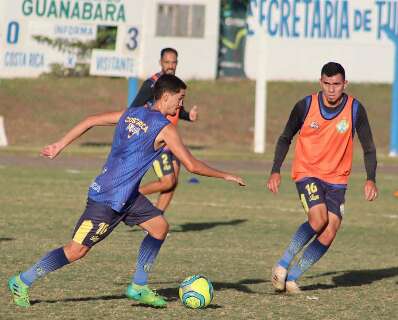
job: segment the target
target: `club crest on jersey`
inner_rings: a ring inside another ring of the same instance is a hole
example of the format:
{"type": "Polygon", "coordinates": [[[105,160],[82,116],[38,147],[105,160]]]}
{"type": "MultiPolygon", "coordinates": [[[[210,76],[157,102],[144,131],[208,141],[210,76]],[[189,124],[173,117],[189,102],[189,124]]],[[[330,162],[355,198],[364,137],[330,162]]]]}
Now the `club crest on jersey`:
{"type": "Polygon", "coordinates": [[[141,120],[137,118],[133,117],[128,117],[125,119],[125,123],[127,123],[127,125],[126,129],[128,132],[128,138],[130,138],[135,135],[139,135],[140,132],[143,131],[146,133],[148,129],[148,125],[141,120]]]}
{"type": "Polygon", "coordinates": [[[319,129],[320,127],[319,123],[316,121],[312,121],[310,124],[310,128],[315,129],[319,129]]]}
{"type": "Polygon", "coordinates": [[[340,133],[345,133],[349,128],[349,123],[346,119],[342,119],[341,122],[340,120],[336,126],[337,131],[340,133]]]}

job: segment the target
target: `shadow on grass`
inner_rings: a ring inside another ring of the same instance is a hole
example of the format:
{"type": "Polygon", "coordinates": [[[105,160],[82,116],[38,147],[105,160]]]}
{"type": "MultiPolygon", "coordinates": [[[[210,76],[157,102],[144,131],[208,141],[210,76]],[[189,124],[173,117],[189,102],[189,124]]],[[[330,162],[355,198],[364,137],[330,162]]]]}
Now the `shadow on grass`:
{"type": "MultiPolygon", "coordinates": [[[[236,220],[226,221],[207,222],[195,223],[187,223],[175,226],[170,231],[171,233],[178,232],[182,232],[201,231],[211,229],[220,226],[234,226],[243,223],[247,221],[247,219],[234,219],[236,220]]],[[[142,233],[142,230],[138,228],[133,229],[128,230],[134,232],[141,231],[142,233]]]]}
{"type": "MultiPolygon", "coordinates": [[[[244,279],[237,282],[220,282],[212,281],[213,286],[215,291],[234,290],[250,294],[258,294],[247,286],[253,284],[258,284],[268,282],[268,281],[261,279],[244,279]]],[[[161,295],[165,297],[169,301],[175,301],[179,299],[178,292],[178,287],[169,287],[171,288],[158,289],[157,292],[161,295]]]]}
{"type": "Polygon", "coordinates": [[[368,270],[353,270],[343,271],[329,272],[310,277],[307,278],[315,278],[325,276],[333,276],[332,278],[333,284],[317,284],[305,286],[300,287],[304,290],[315,290],[328,289],[340,287],[352,287],[372,284],[373,282],[381,280],[386,278],[390,278],[398,276],[398,267],[391,267],[391,268],[368,270]]]}
{"type": "Polygon", "coordinates": [[[49,303],[70,302],[82,302],[89,301],[108,300],[112,300],[127,299],[125,295],[108,295],[106,296],[88,297],[70,298],[60,299],[40,300],[32,300],[30,301],[32,305],[40,303],[49,303]]]}
{"type": "MultiPolygon", "coordinates": [[[[212,282],[215,291],[231,290],[235,290],[241,292],[252,294],[259,293],[250,289],[247,285],[264,283],[269,281],[261,279],[244,279],[237,282],[212,282]]],[[[55,299],[41,300],[39,299],[30,301],[32,305],[41,303],[45,303],[74,302],[97,301],[101,301],[127,299],[123,293],[119,295],[108,295],[92,297],[79,297],[75,298],[55,299]]],[[[156,290],[160,295],[164,296],[167,301],[170,302],[179,300],[178,292],[178,288],[176,285],[175,287],[163,288],[156,290]]],[[[214,304],[212,304],[206,308],[215,309],[222,308],[222,306],[214,304]]],[[[152,308],[151,306],[140,304],[134,304],[133,307],[139,307],[152,308]]]]}
{"type": "Polygon", "coordinates": [[[0,242],[11,241],[15,240],[15,238],[4,237],[0,237],[0,242]]]}

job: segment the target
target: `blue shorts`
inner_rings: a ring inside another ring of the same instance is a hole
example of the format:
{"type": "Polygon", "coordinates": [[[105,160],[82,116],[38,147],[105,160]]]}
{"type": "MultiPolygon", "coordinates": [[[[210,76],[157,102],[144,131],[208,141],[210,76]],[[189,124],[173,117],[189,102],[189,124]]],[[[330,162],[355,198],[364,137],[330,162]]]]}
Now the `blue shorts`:
{"type": "Polygon", "coordinates": [[[169,149],[165,149],[153,162],[153,167],[156,174],[158,178],[162,178],[162,177],[167,175],[174,174],[174,170],[173,161],[178,161],[177,159],[172,153],[169,149]]]}
{"type": "Polygon", "coordinates": [[[73,234],[73,240],[76,242],[86,246],[91,247],[103,240],[110,234],[119,223],[123,221],[127,225],[131,226],[138,225],[155,217],[163,214],[163,212],[155,207],[153,205],[147,198],[140,194],[137,198],[131,205],[121,212],[117,212],[108,206],[88,198],[86,208],[76,225],[73,234]]]}
{"type": "Polygon", "coordinates": [[[309,209],[314,206],[318,204],[324,203],[326,206],[328,211],[335,214],[340,217],[344,216],[344,211],[345,195],[346,189],[344,185],[336,185],[330,184],[324,181],[313,177],[305,178],[297,182],[296,183],[297,190],[302,204],[304,209],[307,214],[309,209]]]}

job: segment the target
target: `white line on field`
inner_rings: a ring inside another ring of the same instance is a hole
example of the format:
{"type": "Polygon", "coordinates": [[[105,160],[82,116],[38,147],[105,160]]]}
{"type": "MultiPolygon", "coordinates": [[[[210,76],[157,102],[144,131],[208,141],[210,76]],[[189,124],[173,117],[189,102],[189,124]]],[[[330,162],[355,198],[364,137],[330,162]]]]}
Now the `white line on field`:
{"type": "Polygon", "coordinates": [[[78,174],[82,171],[79,170],[73,169],[66,169],[67,174],[68,173],[74,174],[78,174]]]}
{"type": "Polygon", "coordinates": [[[391,214],[387,215],[383,215],[381,216],[393,219],[398,219],[398,215],[396,214],[391,214]]]}

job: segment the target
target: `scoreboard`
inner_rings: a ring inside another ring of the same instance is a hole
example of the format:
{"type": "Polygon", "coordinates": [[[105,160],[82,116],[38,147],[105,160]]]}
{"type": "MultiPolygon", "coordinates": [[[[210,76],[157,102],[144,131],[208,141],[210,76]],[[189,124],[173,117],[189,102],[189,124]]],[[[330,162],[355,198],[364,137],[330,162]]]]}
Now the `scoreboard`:
{"type": "Polygon", "coordinates": [[[111,27],[116,29],[116,41],[113,50],[94,49],[84,63],[90,63],[90,73],[94,75],[119,76],[126,77],[137,76],[141,51],[142,28],[145,4],[141,1],[133,0],[0,0],[0,78],[19,77],[36,77],[44,72],[49,72],[51,64],[60,64],[65,67],[73,68],[78,60],[76,51],[70,50],[64,50],[36,40],[38,36],[49,38],[53,40],[62,40],[86,42],[96,39],[98,28],[105,27],[111,27]]]}

